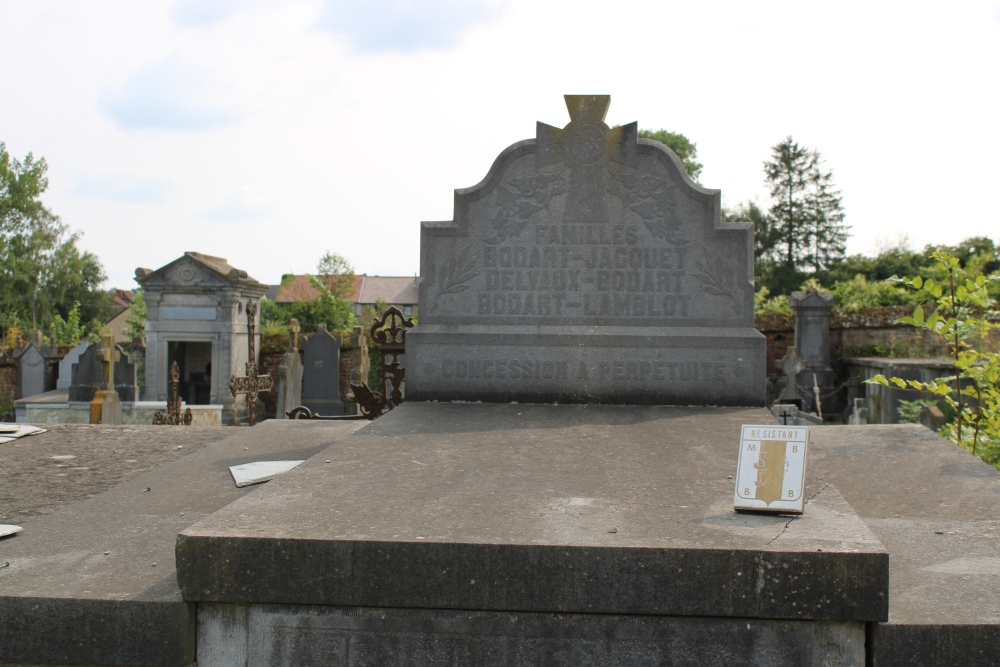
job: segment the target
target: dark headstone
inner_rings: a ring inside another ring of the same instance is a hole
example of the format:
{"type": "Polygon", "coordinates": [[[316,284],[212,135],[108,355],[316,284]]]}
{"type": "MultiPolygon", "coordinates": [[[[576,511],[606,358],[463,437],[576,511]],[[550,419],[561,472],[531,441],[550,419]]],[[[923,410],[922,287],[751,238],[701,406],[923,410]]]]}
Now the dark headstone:
{"type": "Polygon", "coordinates": [[[342,403],[340,399],[340,340],[328,332],[325,324],[320,324],[318,329],[304,344],[304,361],[302,395],[302,404],[316,414],[331,416],[342,414],[342,403]]]}
{"type": "Polygon", "coordinates": [[[765,339],[753,327],[753,231],[750,223],[722,223],[719,191],[702,188],[690,180],[677,156],[661,143],[637,138],[636,123],[611,128],[603,121],[611,99],[606,96],[565,96],[571,120],[562,130],[539,122],[535,138],[516,143],[503,152],[480,184],[456,192],[455,221],[424,223],[421,232],[420,324],[407,334],[406,397],[410,400],[442,400],[763,406],[765,401],[765,339]]]}
{"type": "MultiPolygon", "coordinates": [[[[81,401],[90,402],[97,391],[108,388],[102,376],[101,342],[91,344],[72,367],[72,380],[69,390],[69,401],[81,401]]],[[[121,401],[131,402],[136,400],[136,366],[128,358],[120,347],[115,346],[121,357],[115,362],[114,373],[115,389],[121,401]]]]}

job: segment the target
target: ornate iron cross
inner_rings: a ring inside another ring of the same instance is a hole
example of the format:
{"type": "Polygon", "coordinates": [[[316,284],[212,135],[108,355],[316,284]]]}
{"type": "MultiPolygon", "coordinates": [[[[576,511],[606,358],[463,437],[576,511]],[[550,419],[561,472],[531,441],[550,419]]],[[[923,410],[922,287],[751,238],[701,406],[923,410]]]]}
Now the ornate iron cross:
{"type": "Polygon", "coordinates": [[[246,394],[249,414],[249,423],[251,427],[255,425],[256,417],[255,410],[259,393],[268,393],[272,387],[272,378],[268,375],[259,375],[255,349],[255,324],[256,306],[253,301],[248,301],[246,308],[248,337],[248,360],[246,364],[246,376],[240,376],[232,375],[229,387],[234,398],[241,394],[246,394]]]}
{"type": "Polygon", "coordinates": [[[170,372],[170,386],[167,404],[168,409],[166,415],[162,412],[158,411],[154,414],[153,425],[191,425],[193,417],[190,407],[182,414],[181,407],[182,401],[179,395],[179,391],[180,373],[178,364],[175,360],[171,365],[170,372]]]}

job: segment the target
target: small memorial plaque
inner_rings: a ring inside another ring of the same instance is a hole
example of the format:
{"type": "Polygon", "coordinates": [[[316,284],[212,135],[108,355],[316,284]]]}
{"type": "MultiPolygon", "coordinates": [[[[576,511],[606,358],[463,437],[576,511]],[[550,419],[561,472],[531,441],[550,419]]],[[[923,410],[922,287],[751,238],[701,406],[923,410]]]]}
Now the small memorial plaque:
{"type": "Polygon", "coordinates": [[[809,429],[805,427],[766,425],[743,425],[741,436],[734,500],[735,510],[751,510],[780,513],[803,513],[805,476],[809,429]]]}

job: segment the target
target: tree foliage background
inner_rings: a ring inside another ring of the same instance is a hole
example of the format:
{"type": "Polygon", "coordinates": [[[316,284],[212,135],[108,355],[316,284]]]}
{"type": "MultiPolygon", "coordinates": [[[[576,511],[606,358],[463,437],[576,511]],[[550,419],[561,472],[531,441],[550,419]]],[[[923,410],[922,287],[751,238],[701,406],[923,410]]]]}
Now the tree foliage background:
{"type": "Polygon", "coordinates": [[[685,135],[668,131],[663,129],[655,130],[642,129],[638,133],[638,137],[658,141],[666,145],[679,157],[691,179],[698,184],[703,165],[697,161],[697,145],[689,140],[685,135]]]}
{"type": "Polygon", "coordinates": [[[105,278],[103,267],[96,256],[77,247],[79,234],[72,231],[42,203],[41,196],[48,187],[47,164],[44,158],[37,159],[30,153],[22,160],[11,157],[4,143],[0,141],[0,328],[6,338],[11,328],[24,331],[32,327],[47,331],[57,316],[68,322],[75,303],[79,304],[74,316],[91,328],[98,326],[114,313],[111,293],[99,289],[105,278]]]}

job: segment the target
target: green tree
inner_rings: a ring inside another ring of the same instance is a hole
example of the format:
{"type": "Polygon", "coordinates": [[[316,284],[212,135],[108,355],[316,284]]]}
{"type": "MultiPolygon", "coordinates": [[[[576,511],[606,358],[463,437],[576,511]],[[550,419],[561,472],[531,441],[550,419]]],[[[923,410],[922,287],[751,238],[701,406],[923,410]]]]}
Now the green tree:
{"type": "Polygon", "coordinates": [[[347,259],[341,255],[327,251],[320,259],[317,264],[316,274],[319,279],[327,288],[331,292],[339,299],[346,299],[350,297],[355,283],[355,273],[353,267],[347,259]]]}
{"type": "Polygon", "coordinates": [[[138,337],[145,341],[146,337],[145,327],[147,316],[147,307],[145,303],[142,290],[137,290],[134,294],[133,302],[130,307],[125,319],[127,326],[126,334],[131,341],[138,337]]]}
{"type": "Polygon", "coordinates": [[[54,316],[53,322],[50,327],[50,342],[54,345],[76,345],[86,336],[86,327],[81,324],[80,311],[80,303],[77,301],[70,310],[65,321],[58,313],[54,316]]]}
{"type": "Polygon", "coordinates": [[[22,322],[31,322],[32,328],[44,328],[53,321],[56,313],[66,319],[74,303],[80,302],[79,315],[85,321],[92,319],[105,320],[112,295],[97,289],[106,278],[97,256],[77,248],[79,233],[71,233],[66,225],[42,203],[40,197],[48,187],[47,164],[44,158],[36,160],[30,152],[22,162],[11,157],[4,143],[0,142],[0,307],[17,314],[22,322]]]}
{"type": "Polygon", "coordinates": [[[691,179],[697,183],[703,167],[701,163],[697,162],[697,146],[683,134],[670,132],[664,129],[654,130],[639,130],[638,137],[658,141],[666,145],[678,156],[691,179]]]}
{"type": "Polygon", "coordinates": [[[758,288],[768,289],[767,285],[774,270],[773,252],[779,240],[779,236],[775,228],[774,220],[767,215],[754,201],[739,204],[734,208],[723,207],[721,216],[724,222],[752,222],[754,231],[755,283],[758,288]]]}
{"type": "Polygon", "coordinates": [[[772,160],[764,163],[766,182],[773,203],[768,212],[777,240],[766,259],[776,262],[775,277],[785,283],[777,287],[786,290],[801,281],[796,279],[804,272],[818,272],[843,258],[848,227],[843,224],[844,217],[840,191],[835,188],[831,171],[823,169],[823,163],[819,152],[801,146],[790,136],[772,148],[772,160]]]}

